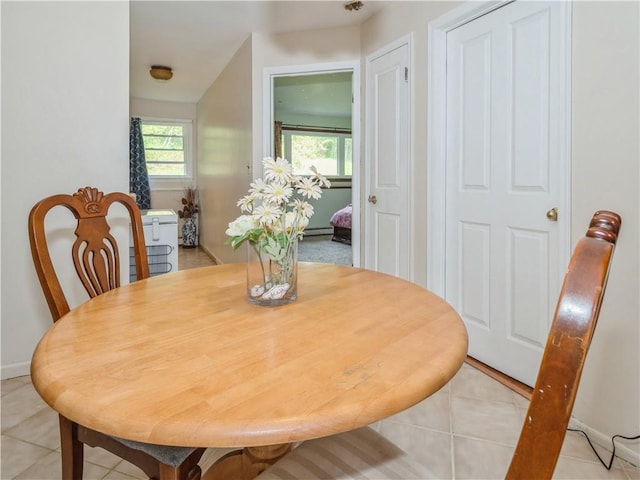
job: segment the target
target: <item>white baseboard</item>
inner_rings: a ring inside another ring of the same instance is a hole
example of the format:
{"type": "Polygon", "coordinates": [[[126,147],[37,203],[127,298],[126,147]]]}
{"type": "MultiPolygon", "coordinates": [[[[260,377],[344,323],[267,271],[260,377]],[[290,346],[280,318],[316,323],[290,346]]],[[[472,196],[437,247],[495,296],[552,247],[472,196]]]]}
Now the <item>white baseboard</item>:
{"type": "Polygon", "coordinates": [[[304,236],[309,236],[328,235],[333,234],[333,228],[316,228],[312,229],[305,229],[304,234],[304,236]]]}
{"type": "Polygon", "coordinates": [[[214,261],[216,265],[221,265],[224,263],[206,247],[202,245],[199,245],[200,248],[214,261]]]}
{"type": "MultiPolygon", "coordinates": [[[[612,447],[611,438],[608,436],[594,429],[572,417],[569,423],[569,428],[578,429],[584,431],[592,442],[605,449],[611,453],[612,447]]],[[[625,439],[616,439],[616,456],[617,456],[636,466],[640,466],[640,452],[632,450],[632,449],[622,443],[625,439]]]]}
{"type": "Polygon", "coordinates": [[[30,375],[30,362],[23,362],[10,365],[3,365],[0,370],[0,378],[3,380],[23,376],[30,375]]]}

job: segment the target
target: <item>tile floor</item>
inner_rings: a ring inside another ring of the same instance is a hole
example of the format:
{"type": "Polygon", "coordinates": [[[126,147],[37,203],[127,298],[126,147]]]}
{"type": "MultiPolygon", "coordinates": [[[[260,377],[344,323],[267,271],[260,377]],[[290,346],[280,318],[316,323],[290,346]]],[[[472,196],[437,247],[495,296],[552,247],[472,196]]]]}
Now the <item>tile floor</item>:
{"type": "MultiPolygon", "coordinates": [[[[503,478],[508,465],[526,412],[527,402],[523,397],[465,363],[451,382],[436,394],[412,408],[375,424],[375,428],[422,463],[438,478],[477,479],[503,478]]],[[[33,388],[29,376],[1,381],[1,395],[0,479],[47,480],[61,478],[58,424],[57,414],[43,402],[33,388]]],[[[640,469],[616,458],[612,470],[608,471],[600,464],[582,434],[568,432],[554,477],[558,479],[607,479],[640,480],[640,469]]],[[[85,447],[85,479],[126,480],[145,478],[140,470],[101,449],[85,447]]],[[[181,255],[191,256],[187,259],[180,258],[181,268],[191,268],[200,264],[197,257],[206,265],[211,262],[198,248],[191,251],[181,248],[181,255]]],[[[201,462],[203,471],[227,451],[223,449],[209,449],[201,462]]],[[[601,455],[608,460],[610,455],[601,449],[601,455]]]]}
{"type": "MultiPolygon", "coordinates": [[[[465,364],[453,380],[439,392],[412,408],[378,423],[374,426],[384,435],[428,467],[437,478],[480,479],[503,478],[521,427],[527,404],[524,398],[472,367],[465,364]]],[[[61,479],[57,414],[43,402],[33,388],[28,376],[1,381],[1,457],[0,478],[4,480],[17,479],[32,480],[61,479]]],[[[560,479],[640,479],[640,469],[616,458],[611,472],[602,467],[581,434],[568,432],[554,477],[560,479]]],[[[138,469],[103,450],[85,447],[85,479],[125,480],[145,478],[138,469]]],[[[228,450],[210,448],[203,458],[202,465],[204,470],[228,450]]],[[[608,452],[600,452],[608,459],[608,452]]]]}

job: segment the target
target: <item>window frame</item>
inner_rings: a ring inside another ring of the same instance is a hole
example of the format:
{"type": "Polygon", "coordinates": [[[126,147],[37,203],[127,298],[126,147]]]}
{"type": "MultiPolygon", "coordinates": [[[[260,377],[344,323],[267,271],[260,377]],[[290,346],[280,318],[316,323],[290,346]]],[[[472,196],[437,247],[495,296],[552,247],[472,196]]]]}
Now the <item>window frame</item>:
{"type": "Polygon", "coordinates": [[[338,157],[338,175],[324,175],[328,178],[333,179],[351,179],[353,175],[353,149],[352,151],[352,174],[348,176],[345,172],[346,161],[345,156],[345,141],[347,138],[351,139],[353,148],[353,139],[351,131],[344,130],[344,131],[329,129],[325,130],[311,127],[307,129],[303,126],[291,128],[283,125],[282,131],[283,141],[282,140],[283,150],[283,156],[293,163],[293,159],[291,154],[292,150],[292,135],[299,135],[325,137],[338,137],[337,151],[338,157]]]}
{"type": "MultiPolygon", "coordinates": [[[[164,186],[173,187],[181,185],[185,182],[192,182],[195,177],[193,151],[193,121],[190,119],[176,119],[140,116],[143,125],[181,126],[183,130],[183,146],[185,175],[153,175],[149,172],[149,180],[152,187],[161,188],[164,186]]],[[[146,146],[145,148],[145,159],[146,157],[146,146]]]]}

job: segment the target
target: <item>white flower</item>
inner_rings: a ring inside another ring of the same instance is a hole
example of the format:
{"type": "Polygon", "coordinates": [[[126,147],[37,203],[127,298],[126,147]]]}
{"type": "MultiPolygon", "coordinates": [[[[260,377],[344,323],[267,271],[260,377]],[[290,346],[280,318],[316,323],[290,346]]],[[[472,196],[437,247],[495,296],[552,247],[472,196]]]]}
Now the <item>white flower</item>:
{"type": "Polygon", "coordinates": [[[250,184],[249,194],[256,194],[260,195],[263,194],[267,186],[267,184],[260,177],[250,184]]]}
{"type": "Polygon", "coordinates": [[[252,212],[253,208],[253,204],[254,200],[255,200],[254,195],[248,195],[243,197],[237,202],[237,206],[239,206],[242,212],[246,212],[248,213],[252,212]]]}
{"type": "Polygon", "coordinates": [[[242,215],[236,219],[228,225],[228,229],[226,230],[225,234],[232,237],[241,236],[245,234],[250,230],[258,227],[258,225],[254,216],[250,215],[242,215]]]}
{"type": "MultiPolygon", "coordinates": [[[[319,199],[322,194],[322,187],[329,187],[330,183],[312,166],[313,176],[308,177],[293,175],[291,165],[287,160],[281,159],[265,158],[263,162],[265,175],[263,179],[256,179],[251,184],[247,195],[241,198],[237,203],[244,214],[229,224],[226,235],[230,237],[227,241],[235,250],[247,240],[254,250],[265,255],[282,268],[281,272],[290,272],[284,265],[295,250],[291,248],[294,242],[302,237],[314,210],[308,199],[319,199]]],[[[264,287],[270,280],[269,275],[276,275],[270,271],[264,278],[264,287]]],[[[275,283],[284,283],[288,279],[280,279],[275,283]]]]}
{"type": "Polygon", "coordinates": [[[307,177],[300,179],[297,185],[297,192],[307,198],[319,199],[322,194],[321,188],[315,183],[314,179],[307,177]]]}
{"type": "Polygon", "coordinates": [[[290,205],[295,211],[308,218],[312,216],[314,212],[314,207],[306,201],[296,198],[290,205]]]}
{"type": "Polygon", "coordinates": [[[283,159],[279,158],[275,160],[271,158],[267,158],[263,160],[265,181],[276,181],[282,183],[290,183],[293,177],[292,172],[292,167],[290,163],[283,159]]]}
{"type": "Polygon", "coordinates": [[[330,188],[331,184],[327,178],[320,174],[315,166],[311,166],[311,169],[314,174],[315,178],[322,186],[326,188],[330,188]]]}
{"type": "Polygon", "coordinates": [[[294,214],[294,212],[288,212],[287,215],[291,215],[296,217],[293,219],[291,225],[293,225],[298,232],[302,233],[304,229],[308,226],[309,222],[309,218],[305,216],[297,214],[294,214]]]}
{"type": "Polygon", "coordinates": [[[274,231],[278,233],[284,232],[287,234],[294,232],[297,236],[301,236],[304,229],[308,226],[309,222],[308,218],[293,211],[287,211],[283,218],[281,217],[274,225],[274,231]]]}
{"type": "Polygon", "coordinates": [[[254,214],[258,219],[260,225],[271,225],[278,220],[278,219],[283,213],[281,209],[274,205],[268,203],[261,205],[254,210],[254,214]]]}
{"type": "Polygon", "coordinates": [[[278,182],[267,185],[264,192],[264,196],[266,201],[278,204],[283,203],[288,201],[291,196],[293,192],[292,187],[287,184],[282,184],[278,182]]]}

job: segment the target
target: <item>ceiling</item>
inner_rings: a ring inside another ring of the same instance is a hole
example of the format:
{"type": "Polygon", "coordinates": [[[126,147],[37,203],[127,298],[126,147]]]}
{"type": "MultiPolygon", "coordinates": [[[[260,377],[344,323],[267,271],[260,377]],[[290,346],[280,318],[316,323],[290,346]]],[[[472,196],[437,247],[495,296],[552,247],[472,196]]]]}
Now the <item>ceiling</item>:
{"type": "Polygon", "coordinates": [[[130,97],[167,101],[194,103],[198,101],[224,68],[237,50],[252,32],[269,34],[358,25],[391,2],[367,0],[360,11],[347,11],[344,7],[345,2],[338,0],[312,1],[160,1],[130,0],[130,97]],[[155,80],[149,76],[150,65],[165,65],[173,68],[174,76],[170,81],[155,80]]]}

